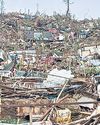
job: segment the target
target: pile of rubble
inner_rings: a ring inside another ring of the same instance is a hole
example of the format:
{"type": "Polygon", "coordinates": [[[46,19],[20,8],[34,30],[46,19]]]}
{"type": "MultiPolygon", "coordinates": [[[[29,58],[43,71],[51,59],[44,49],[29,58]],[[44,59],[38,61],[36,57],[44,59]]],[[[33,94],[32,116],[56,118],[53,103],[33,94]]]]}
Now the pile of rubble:
{"type": "Polygon", "coordinates": [[[100,46],[99,42],[100,38],[100,20],[86,20],[78,21],[62,15],[46,16],[48,15],[33,15],[35,16],[25,14],[17,13],[9,13],[0,18],[0,78],[1,76],[0,83],[1,96],[0,99],[0,107],[1,119],[4,119],[6,117],[11,117],[29,120],[30,115],[30,125],[32,121],[34,125],[40,124],[44,121],[46,122],[41,124],[59,125],[61,124],[72,125],[94,125],[100,123],[99,119],[100,115],[100,106],[99,102],[100,96],[100,57],[100,46]]]}

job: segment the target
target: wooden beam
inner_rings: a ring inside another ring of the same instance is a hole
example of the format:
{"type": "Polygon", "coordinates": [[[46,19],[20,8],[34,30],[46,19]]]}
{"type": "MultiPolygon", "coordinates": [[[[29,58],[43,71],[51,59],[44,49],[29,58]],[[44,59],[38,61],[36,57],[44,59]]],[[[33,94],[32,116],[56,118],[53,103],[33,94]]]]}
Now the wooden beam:
{"type": "Polygon", "coordinates": [[[32,125],[32,114],[33,116],[32,111],[32,107],[30,107],[30,113],[29,111],[30,121],[30,125],[32,125]]]}

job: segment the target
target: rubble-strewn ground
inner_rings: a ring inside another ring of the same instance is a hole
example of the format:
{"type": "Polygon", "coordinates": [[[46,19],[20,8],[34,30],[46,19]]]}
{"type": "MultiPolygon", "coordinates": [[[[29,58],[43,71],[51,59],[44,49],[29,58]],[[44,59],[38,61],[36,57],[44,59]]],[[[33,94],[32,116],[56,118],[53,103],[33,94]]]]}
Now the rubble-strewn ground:
{"type": "MultiPolygon", "coordinates": [[[[24,117],[29,114],[29,108],[20,108],[20,111],[18,111],[18,108],[9,108],[10,105],[27,105],[42,104],[44,103],[49,104],[55,102],[53,99],[58,96],[58,100],[57,103],[60,104],[60,102],[67,103],[76,103],[82,97],[90,98],[96,101],[98,96],[98,93],[96,88],[98,80],[96,82],[95,76],[100,74],[100,30],[100,19],[93,19],[89,20],[87,19],[81,20],[77,20],[69,18],[63,15],[59,15],[49,16],[45,15],[37,16],[38,15],[33,16],[19,13],[10,13],[0,16],[0,49],[6,53],[4,60],[0,62],[0,66],[4,66],[4,69],[0,69],[2,71],[6,70],[11,72],[10,76],[2,76],[0,84],[1,92],[1,97],[2,99],[1,104],[9,106],[1,109],[2,118],[7,117],[13,117],[15,118],[19,116],[24,117]],[[71,70],[74,75],[74,79],[71,80],[65,88],[64,91],[60,97],[58,95],[63,87],[63,85],[60,86],[60,91],[54,88],[43,88],[37,89],[37,83],[40,84],[47,78],[49,71],[52,71],[55,67],[59,67],[59,68],[67,70],[71,70]],[[7,63],[8,55],[18,56],[19,53],[19,57],[13,59],[12,63],[7,63]],[[22,78],[20,74],[17,78],[15,72],[18,71],[23,71],[24,74],[22,78]],[[33,74],[28,76],[27,73],[29,73],[33,70],[33,74]],[[98,61],[98,63],[94,64],[94,60],[98,61]],[[80,85],[78,87],[73,85],[80,85]]],[[[78,105],[70,105],[64,104],[62,105],[56,105],[57,110],[67,108],[71,110],[72,116],[72,121],[79,120],[91,115],[96,108],[95,104],[92,109],[90,106],[76,104],[78,105]]],[[[42,106],[36,109],[37,112],[33,111],[33,114],[45,115],[44,114],[51,106],[45,107],[42,106]]],[[[90,119],[88,119],[85,124],[82,122],[85,120],[79,122],[81,125],[90,125],[91,123],[90,119]]],[[[55,122],[52,115],[52,110],[51,113],[51,120],[55,122]]],[[[99,117],[97,117],[94,124],[97,122],[99,117]]],[[[81,101],[86,101],[85,99],[81,101]]]]}

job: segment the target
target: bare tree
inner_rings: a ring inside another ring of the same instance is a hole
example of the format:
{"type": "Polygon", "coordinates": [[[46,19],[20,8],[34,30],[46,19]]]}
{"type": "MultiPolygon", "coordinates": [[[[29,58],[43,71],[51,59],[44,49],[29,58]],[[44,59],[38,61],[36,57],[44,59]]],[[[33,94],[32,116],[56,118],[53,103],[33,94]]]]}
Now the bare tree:
{"type": "Polygon", "coordinates": [[[0,0],[0,14],[3,15],[4,11],[4,0],[0,0]]]}
{"type": "Polygon", "coordinates": [[[70,0],[63,0],[67,7],[66,16],[69,16],[70,6],[70,0]]]}

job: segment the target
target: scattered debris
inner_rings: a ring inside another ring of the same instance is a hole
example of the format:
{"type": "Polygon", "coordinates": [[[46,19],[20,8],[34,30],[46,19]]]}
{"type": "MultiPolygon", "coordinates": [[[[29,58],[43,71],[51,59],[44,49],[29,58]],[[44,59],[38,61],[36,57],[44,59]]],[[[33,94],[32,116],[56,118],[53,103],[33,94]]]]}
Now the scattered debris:
{"type": "Polygon", "coordinates": [[[15,122],[21,124],[25,124],[22,122],[26,122],[25,125],[27,125],[29,121],[31,125],[41,125],[39,124],[48,125],[58,125],[62,124],[71,125],[89,125],[95,123],[100,123],[100,108],[99,104],[100,98],[100,42],[100,19],[94,20],[85,20],[79,21],[66,16],[57,14],[53,16],[42,15],[38,14],[34,16],[20,13],[10,13],[4,14],[3,19],[0,14],[0,75],[0,116],[1,121],[2,121],[8,118],[12,119],[18,119],[10,122],[15,122]],[[71,104],[66,104],[66,102],[71,104]],[[21,122],[17,122],[21,120],[21,122]]]}

